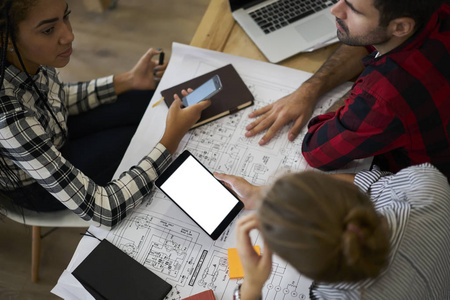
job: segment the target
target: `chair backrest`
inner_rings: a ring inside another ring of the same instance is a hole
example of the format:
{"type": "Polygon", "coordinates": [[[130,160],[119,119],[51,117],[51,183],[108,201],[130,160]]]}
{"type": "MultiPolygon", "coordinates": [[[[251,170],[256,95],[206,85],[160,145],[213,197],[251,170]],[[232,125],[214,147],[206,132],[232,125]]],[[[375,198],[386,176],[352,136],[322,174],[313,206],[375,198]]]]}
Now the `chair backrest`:
{"type": "Polygon", "coordinates": [[[50,227],[89,227],[91,223],[82,219],[77,215],[68,209],[66,210],[47,212],[37,212],[23,208],[19,208],[14,205],[10,199],[6,199],[2,196],[0,204],[0,214],[4,215],[8,218],[19,223],[31,226],[50,227]]]}

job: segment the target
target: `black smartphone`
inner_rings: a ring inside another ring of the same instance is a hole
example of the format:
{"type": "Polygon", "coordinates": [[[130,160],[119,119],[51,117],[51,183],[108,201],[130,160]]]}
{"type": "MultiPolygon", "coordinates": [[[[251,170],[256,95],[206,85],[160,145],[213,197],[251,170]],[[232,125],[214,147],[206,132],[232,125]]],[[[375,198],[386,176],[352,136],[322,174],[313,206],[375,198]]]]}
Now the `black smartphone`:
{"type": "Polygon", "coordinates": [[[220,78],[217,74],[197,88],[192,92],[182,98],[182,102],[185,107],[195,104],[199,102],[210,98],[221,90],[222,86],[220,78]]]}
{"type": "Polygon", "coordinates": [[[172,163],[156,180],[155,185],[180,208],[202,229],[214,240],[218,238],[244,207],[244,204],[230,191],[204,166],[186,149],[172,163]]]}

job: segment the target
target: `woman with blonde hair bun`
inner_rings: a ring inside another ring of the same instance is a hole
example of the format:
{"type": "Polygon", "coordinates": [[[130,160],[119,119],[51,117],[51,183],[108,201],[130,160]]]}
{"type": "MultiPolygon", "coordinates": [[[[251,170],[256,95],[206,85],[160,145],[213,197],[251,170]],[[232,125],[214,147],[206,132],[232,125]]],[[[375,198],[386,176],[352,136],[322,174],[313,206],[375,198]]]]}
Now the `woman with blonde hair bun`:
{"type": "Polygon", "coordinates": [[[450,188],[446,177],[428,163],[404,169],[394,175],[376,170],[360,172],[356,174],[328,174],[312,171],[285,175],[268,188],[253,186],[240,177],[216,173],[217,178],[233,189],[244,202],[247,209],[256,209],[256,213],[252,213],[239,219],[237,227],[237,247],[245,272],[244,283],[235,290],[235,299],[260,299],[264,284],[271,275],[272,251],[289,263],[303,275],[313,280],[310,290],[310,299],[448,299],[450,288],[450,258],[447,252],[450,245],[450,188]],[[258,228],[264,240],[264,250],[261,256],[254,252],[249,232],[258,228]]]}
{"type": "Polygon", "coordinates": [[[262,233],[270,248],[276,249],[277,254],[289,262],[306,276],[321,281],[331,282],[342,281],[354,281],[378,275],[386,263],[389,247],[388,230],[385,218],[378,214],[368,196],[361,193],[356,186],[332,177],[313,171],[309,171],[285,176],[277,180],[265,196],[258,212],[262,233]]]}

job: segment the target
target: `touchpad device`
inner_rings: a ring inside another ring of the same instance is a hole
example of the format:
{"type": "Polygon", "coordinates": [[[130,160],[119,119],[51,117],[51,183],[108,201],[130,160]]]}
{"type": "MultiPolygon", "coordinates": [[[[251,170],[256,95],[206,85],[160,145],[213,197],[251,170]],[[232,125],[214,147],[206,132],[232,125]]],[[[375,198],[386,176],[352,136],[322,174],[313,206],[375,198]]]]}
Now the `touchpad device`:
{"type": "Polygon", "coordinates": [[[158,178],[155,182],[156,186],[179,207],[199,226],[215,241],[245,206],[231,191],[230,191],[205,167],[187,150],[184,150],[158,178]]]}
{"type": "Polygon", "coordinates": [[[305,22],[304,22],[297,26],[295,28],[306,41],[310,42],[321,38],[333,32],[333,28],[335,28],[335,24],[325,15],[320,15],[305,22]]]}

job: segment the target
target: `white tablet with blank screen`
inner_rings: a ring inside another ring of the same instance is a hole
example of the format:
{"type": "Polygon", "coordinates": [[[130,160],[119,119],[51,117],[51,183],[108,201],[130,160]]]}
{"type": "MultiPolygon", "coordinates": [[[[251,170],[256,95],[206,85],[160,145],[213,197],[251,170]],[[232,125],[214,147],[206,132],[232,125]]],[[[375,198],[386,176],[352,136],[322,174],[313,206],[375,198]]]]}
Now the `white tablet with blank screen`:
{"type": "Polygon", "coordinates": [[[155,183],[157,187],[179,207],[199,226],[215,241],[245,206],[231,191],[230,191],[205,167],[187,150],[184,150],[158,178],[155,183]]]}

